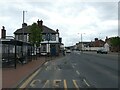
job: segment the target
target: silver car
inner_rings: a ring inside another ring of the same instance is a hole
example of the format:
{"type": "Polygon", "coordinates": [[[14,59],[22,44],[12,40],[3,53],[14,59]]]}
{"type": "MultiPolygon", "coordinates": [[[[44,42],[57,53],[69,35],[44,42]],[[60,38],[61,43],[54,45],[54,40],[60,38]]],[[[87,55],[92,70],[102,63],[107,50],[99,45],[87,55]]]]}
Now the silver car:
{"type": "Polygon", "coordinates": [[[97,53],[106,54],[109,52],[105,49],[99,49],[98,48],[97,53]]]}

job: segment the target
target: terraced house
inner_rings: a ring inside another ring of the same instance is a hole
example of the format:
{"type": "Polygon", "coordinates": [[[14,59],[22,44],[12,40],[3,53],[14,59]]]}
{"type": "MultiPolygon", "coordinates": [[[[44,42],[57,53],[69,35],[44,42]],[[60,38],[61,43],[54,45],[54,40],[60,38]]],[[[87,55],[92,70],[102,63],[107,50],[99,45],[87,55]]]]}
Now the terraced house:
{"type": "MultiPolygon", "coordinates": [[[[37,23],[39,27],[42,27],[42,40],[44,40],[40,43],[40,47],[39,47],[41,55],[48,55],[46,54],[55,55],[59,55],[61,42],[62,42],[62,38],[60,38],[59,34],[59,30],[57,29],[58,30],[54,30],[44,25],[43,26],[43,21],[41,20],[40,22],[38,19],[37,23]]],[[[26,23],[23,23],[22,26],[22,28],[18,29],[14,32],[15,38],[16,40],[20,40],[25,42],[29,42],[30,28],[30,24],[28,27],[26,23]]]]}

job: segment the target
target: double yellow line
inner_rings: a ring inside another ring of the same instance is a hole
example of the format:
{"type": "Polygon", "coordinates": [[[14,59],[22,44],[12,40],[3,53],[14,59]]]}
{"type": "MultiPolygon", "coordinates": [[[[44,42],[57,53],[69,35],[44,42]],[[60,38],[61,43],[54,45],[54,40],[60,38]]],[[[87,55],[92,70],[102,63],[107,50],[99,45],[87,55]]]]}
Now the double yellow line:
{"type": "MultiPolygon", "coordinates": [[[[77,90],[79,90],[79,86],[77,84],[76,80],[73,80],[73,83],[76,89],[77,90]]],[[[64,90],[67,90],[67,81],[66,80],[62,81],[64,82],[64,90]]]]}

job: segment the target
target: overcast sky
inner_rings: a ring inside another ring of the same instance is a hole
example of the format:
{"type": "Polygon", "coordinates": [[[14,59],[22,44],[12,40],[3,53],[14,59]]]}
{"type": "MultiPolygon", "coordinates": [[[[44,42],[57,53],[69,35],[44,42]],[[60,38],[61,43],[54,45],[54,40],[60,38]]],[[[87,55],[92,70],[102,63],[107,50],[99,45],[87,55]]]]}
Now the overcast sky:
{"type": "Polygon", "coordinates": [[[78,42],[81,41],[81,33],[83,37],[83,41],[94,41],[94,38],[105,39],[106,36],[110,37],[117,36],[118,36],[118,1],[120,0],[106,0],[108,1],[102,0],[56,0],[10,0],[8,1],[6,0],[2,1],[0,1],[0,27],[1,29],[4,25],[7,31],[7,36],[13,36],[14,31],[17,29],[22,27],[22,10],[27,11],[25,14],[25,22],[29,25],[30,25],[34,22],[37,22],[38,18],[40,21],[41,19],[43,20],[43,24],[54,30],[59,29],[60,35],[65,46],[73,45],[78,42]]]}

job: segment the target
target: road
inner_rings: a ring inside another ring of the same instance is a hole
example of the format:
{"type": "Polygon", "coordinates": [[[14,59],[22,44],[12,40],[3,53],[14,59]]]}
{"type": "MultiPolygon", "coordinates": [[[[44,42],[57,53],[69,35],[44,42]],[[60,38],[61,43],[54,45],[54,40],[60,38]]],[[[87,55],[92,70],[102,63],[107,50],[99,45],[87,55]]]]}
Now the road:
{"type": "Polygon", "coordinates": [[[101,54],[85,52],[81,53],[82,52],[75,52],[77,51],[66,54],[66,56],[55,60],[49,61],[44,64],[42,68],[38,69],[38,71],[25,82],[21,85],[21,87],[32,88],[65,88],[65,90],[67,90],[67,88],[76,88],[76,90],[78,90],[81,88],[117,88],[118,86],[118,55],[108,54],[101,54]]]}

